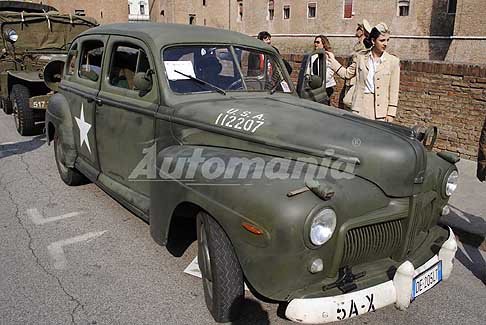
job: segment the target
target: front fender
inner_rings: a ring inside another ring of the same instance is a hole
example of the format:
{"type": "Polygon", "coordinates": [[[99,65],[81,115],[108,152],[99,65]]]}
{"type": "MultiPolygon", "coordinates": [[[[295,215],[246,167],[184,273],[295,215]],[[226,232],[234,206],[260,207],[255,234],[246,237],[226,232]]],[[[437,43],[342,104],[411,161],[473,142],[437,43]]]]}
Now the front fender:
{"type": "MultiPolygon", "coordinates": [[[[329,206],[335,210],[339,218],[338,228],[352,218],[388,205],[389,200],[378,187],[359,177],[339,179],[334,171],[327,174],[323,173],[321,182],[330,186],[336,193],[331,200],[325,201],[309,190],[294,196],[288,196],[289,192],[305,188],[306,173],[295,175],[288,172],[285,178],[285,168],[278,167],[278,163],[292,162],[287,159],[223,148],[192,146],[171,146],[156,154],[156,173],[159,178],[151,183],[151,210],[150,223],[151,233],[155,240],[161,244],[166,244],[171,220],[174,211],[179,204],[188,202],[196,205],[210,214],[224,229],[233,245],[246,278],[255,290],[266,297],[278,300],[285,300],[292,292],[315,282],[317,277],[307,271],[308,264],[317,257],[322,257],[328,268],[334,259],[334,250],[338,242],[337,234],[320,249],[312,249],[306,242],[305,228],[306,220],[313,209],[329,206]],[[246,167],[249,172],[245,177],[239,177],[241,169],[232,169],[229,162],[232,158],[243,159],[241,165],[246,167]],[[248,231],[241,225],[244,221],[264,231],[262,235],[256,235],[248,231]],[[264,163],[263,167],[255,163],[255,158],[260,158],[264,163]],[[355,203],[361,208],[357,209],[350,202],[355,203]],[[267,271],[262,273],[262,266],[267,271]]],[[[317,167],[317,173],[321,171],[326,167],[317,167]]],[[[317,275],[324,279],[326,274],[317,275]]]]}
{"type": "Polygon", "coordinates": [[[48,106],[45,117],[46,132],[48,136],[48,142],[52,141],[56,133],[60,137],[63,150],[65,154],[65,163],[67,167],[74,167],[74,163],[76,159],[77,155],[73,131],[73,120],[68,102],[62,93],[57,93],[50,97],[48,106]]]}

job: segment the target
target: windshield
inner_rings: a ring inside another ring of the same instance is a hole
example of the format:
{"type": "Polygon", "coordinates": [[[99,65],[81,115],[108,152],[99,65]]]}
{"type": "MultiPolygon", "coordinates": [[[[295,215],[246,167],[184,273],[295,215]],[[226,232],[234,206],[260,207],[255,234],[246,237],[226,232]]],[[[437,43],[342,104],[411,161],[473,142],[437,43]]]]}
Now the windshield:
{"type": "Polygon", "coordinates": [[[181,94],[218,91],[222,93],[229,91],[247,92],[260,91],[273,92],[277,91],[284,92],[292,92],[291,84],[282,72],[282,68],[274,56],[258,50],[239,47],[234,47],[234,56],[229,46],[212,47],[198,46],[169,47],[163,51],[163,60],[171,90],[181,94]]]}

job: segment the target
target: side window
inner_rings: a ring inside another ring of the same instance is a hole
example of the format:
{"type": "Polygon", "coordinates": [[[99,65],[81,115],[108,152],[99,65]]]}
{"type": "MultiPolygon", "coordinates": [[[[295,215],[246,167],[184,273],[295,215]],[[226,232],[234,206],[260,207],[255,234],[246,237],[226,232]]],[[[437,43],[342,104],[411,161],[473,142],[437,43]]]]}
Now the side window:
{"type": "Polygon", "coordinates": [[[66,73],[68,75],[73,75],[75,70],[76,63],[78,56],[78,47],[76,43],[70,50],[68,54],[68,57],[66,61],[66,68],[67,66],[66,73]]]}
{"type": "Polygon", "coordinates": [[[98,81],[101,73],[102,60],[103,56],[104,44],[100,41],[87,41],[82,44],[82,49],[81,60],[78,74],[80,78],[88,79],[94,81],[98,81]]]}
{"type": "Polygon", "coordinates": [[[150,69],[150,66],[148,58],[145,52],[141,48],[131,45],[120,44],[115,46],[112,55],[112,60],[110,65],[109,80],[110,85],[121,88],[136,90],[134,83],[134,77],[136,73],[145,72],[150,69]]]}

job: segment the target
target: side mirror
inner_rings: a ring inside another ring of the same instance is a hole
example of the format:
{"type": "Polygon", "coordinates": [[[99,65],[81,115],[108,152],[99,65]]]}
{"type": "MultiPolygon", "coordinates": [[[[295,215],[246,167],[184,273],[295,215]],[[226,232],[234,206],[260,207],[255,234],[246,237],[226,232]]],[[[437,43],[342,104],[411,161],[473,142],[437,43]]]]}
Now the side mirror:
{"type": "Polygon", "coordinates": [[[140,91],[140,95],[142,96],[149,92],[151,89],[153,84],[152,75],[154,72],[150,69],[145,72],[140,72],[135,74],[134,79],[134,83],[135,89],[140,91]]]}
{"type": "Polygon", "coordinates": [[[308,83],[311,89],[317,89],[321,87],[323,83],[321,77],[318,75],[310,75],[308,83]]]}

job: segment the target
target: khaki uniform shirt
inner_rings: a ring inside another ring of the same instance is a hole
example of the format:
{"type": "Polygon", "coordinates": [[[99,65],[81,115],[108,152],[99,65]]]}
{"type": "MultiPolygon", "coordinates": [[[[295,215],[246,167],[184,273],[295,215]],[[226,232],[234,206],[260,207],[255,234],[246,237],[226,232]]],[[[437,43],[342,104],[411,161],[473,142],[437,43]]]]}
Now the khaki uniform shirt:
{"type": "MultiPolygon", "coordinates": [[[[353,60],[355,56],[359,54],[365,54],[370,49],[367,49],[362,41],[359,41],[354,45],[353,50],[353,55],[352,53],[353,60]]],[[[353,78],[347,79],[345,81],[345,86],[348,88],[355,84],[356,80],[356,79],[354,76],[353,78]]]]}
{"type": "Polygon", "coordinates": [[[397,108],[399,92],[400,72],[400,64],[398,58],[386,52],[381,57],[381,63],[377,68],[374,78],[375,89],[374,94],[375,99],[374,103],[374,107],[364,107],[364,98],[366,86],[365,81],[368,75],[369,70],[368,66],[368,62],[371,52],[364,54],[359,54],[354,57],[351,65],[347,68],[342,67],[337,60],[331,60],[331,67],[341,78],[348,79],[356,77],[356,81],[351,110],[358,112],[365,110],[374,110],[376,118],[385,118],[387,115],[395,117],[397,112],[397,108]]]}

